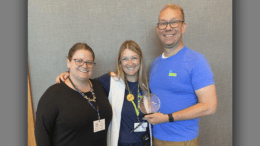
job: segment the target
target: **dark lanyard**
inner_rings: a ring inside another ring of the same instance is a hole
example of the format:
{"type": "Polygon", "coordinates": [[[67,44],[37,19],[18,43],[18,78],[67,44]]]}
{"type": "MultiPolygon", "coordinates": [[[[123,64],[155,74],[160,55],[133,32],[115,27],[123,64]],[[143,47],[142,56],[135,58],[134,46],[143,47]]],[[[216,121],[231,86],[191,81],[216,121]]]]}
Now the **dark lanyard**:
{"type": "MultiPolygon", "coordinates": [[[[99,108],[97,104],[97,109],[94,107],[92,103],[91,103],[87,100],[90,105],[91,105],[93,109],[95,109],[98,115],[98,119],[100,120],[99,108]]],[[[84,98],[83,92],[82,94],[75,86],[71,80],[69,76],[69,79],[71,83],[78,93],[84,98]]]]}

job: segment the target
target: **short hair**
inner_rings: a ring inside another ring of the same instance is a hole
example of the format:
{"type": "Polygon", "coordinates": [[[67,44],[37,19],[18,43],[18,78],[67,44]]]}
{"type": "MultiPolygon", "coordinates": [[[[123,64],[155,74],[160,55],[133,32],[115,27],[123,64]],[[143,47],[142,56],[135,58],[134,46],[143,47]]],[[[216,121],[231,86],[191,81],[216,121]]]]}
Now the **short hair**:
{"type": "MultiPolygon", "coordinates": [[[[174,4],[166,4],[162,9],[160,12],[160,13],[164,10],[168,8],[175,10],[177,9],[181,11],[179,12],[181,12],[183,21],[185,21],[184,12],[183,8],[181,6],[174,4]]],[[[159,17],[160,17],[160,16],[159,15],[159,17]]]]}
{"type": "Polygon", "coordinates": [[[86,50],[90,52],[92,54],[93,60],[94,62],[95,57],[94,50],[93,52],[92,48],[85,43],[76,43],[76,45],[75,43],[69,51],[67,58],[68,59],[71,61],[72,58],[76,51],[81,50],[86,50]]]}

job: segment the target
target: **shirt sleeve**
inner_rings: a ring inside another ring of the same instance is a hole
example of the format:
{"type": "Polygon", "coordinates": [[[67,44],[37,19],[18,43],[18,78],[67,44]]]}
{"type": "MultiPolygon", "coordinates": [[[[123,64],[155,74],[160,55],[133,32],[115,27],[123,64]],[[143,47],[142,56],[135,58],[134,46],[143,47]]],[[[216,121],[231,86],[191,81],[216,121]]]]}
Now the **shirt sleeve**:
{"type": "Polygon", "coordinates": [[[206,59],[202,54],[197,60],[195,65],[193,69],[192,70],[192,84],[194,88],[194,90],[197,90],[207,86],[210,85],[214,84],[214,75],[211,69],[210,65],[206,59]]]}
{"type": "Polygon", "coordinates": [[[39,101],[37,108],[36,114],[35,133],[35,137],[37,145],[38,146],[49,146],[53,144],[52,140],[54,129],[55,121],[57,117],[58,113],[57,107],[55,99],[54,92],[55,92],[53,88],[49,88],[42,96],[39,101]]]}
{"type": "Polygon", "coordinates": [[[107,94],[108,95],[109,95],[110,85],[110,76],[107,72],[107,74],[105,74],[97,78],[97,80],[101,83],[105,90],[107,94]]]}

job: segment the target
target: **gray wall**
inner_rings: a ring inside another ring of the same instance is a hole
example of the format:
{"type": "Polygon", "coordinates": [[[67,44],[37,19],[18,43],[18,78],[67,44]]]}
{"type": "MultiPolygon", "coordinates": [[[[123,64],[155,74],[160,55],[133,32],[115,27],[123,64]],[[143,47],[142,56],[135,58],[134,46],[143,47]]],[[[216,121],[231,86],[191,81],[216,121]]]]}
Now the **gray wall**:
{"type": "Polygon", "coordinates": [[[39,99],[46,89],[55,82],[57,75],[67,70],[66,61],[66,56],[70,48],[77,42],[84,42],[93,48],[96,55],[96,65],[94,71],[93,78],[97,77],[103,74],[116,69],[116,60],[119,47],[126,39],[131,39],[137,42],[143,50],[147,71],[155,58],[162,53],[162,45],[156,34],[155,28],[161,8],[168,3],[175,3],[183,7],[187,24],[187,28],[184,37],[184,44],[188,47],[204,54],[210,64],[215,75],[215,80],[218,98],[218,109],[216,114],[201,118],[200,123],[200,133],[199,140],[200,146],[232,146],[232,0],[220,0],[216,1],[204,0],[177,0],[173,1],[169,0],[145,0],[141,1],[135,0],[111,0],[107,1],[103,0],[46,0],[42,1],[34,0],[28,0],[28,60],[31,77],[32,93],[34,108],[36,110],[39,99]]]}

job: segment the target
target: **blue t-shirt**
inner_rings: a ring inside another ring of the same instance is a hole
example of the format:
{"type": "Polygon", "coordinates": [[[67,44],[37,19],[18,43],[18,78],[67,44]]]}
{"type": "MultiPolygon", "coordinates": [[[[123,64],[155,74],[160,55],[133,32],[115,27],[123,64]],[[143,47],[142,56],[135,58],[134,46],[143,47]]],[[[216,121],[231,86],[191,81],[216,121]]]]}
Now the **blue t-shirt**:
{"type": "MultiPolygon", "coordinates": [[[[126,98],[126,97],[128,94],[129,93],[127,89],[125,89],[125,93],[122,111],[121,114],[121,123],[120,127],[119,138],[118,143],[132,143],[141,142],[141,139],[142,135],[146,132],[134,132],[130,133],[134,128],[134,123],[138,123],[138,119],[141,122],[143,121],[142,118],[143,114],[139,109],[139,115],[137,120],[137,117],[134,106],[133,106],[132,102],[129,102],[126,98]]],[[[109,74],[105,74],[98,78],[98,80],[103,86],[108,95],[109,95],[110,87],[110,78],[109,74]]],[[[131,93],[135,96],[134,101],[136,105],[137,107],[138,105],[137,98],[139,97],[137,96],[138,90],[138,82],[129,82],[130,81],[127,82],[131,93]]],[[[139,88],[139,92],[142,96],[142,92],[140,86],[139,88]]]]}
{"type": "MultiPolygon", "coordinates": [[[[195,91],[206,86],[214,84],[214,76],[212,72],[209,64],[205,57],[201,54],[184,46],[178,53],[173,56],[163,59],[161,55],[153,61],[155,62],[152,63],[149,75],[149,83],[150,89],[152,93],[158,96],[161,102],[160,112],[166,114],[173,113],[182,110],[191,106],[197,103],[198,101],[195,91]]],[[[171,122],[173,123],[168,122],[157,124],[153,126],[153,136],[158,139],[166,141],[188,141],[198,137],[199,131],[199,118],[195,119],[179,121],[171,122]]]]}

